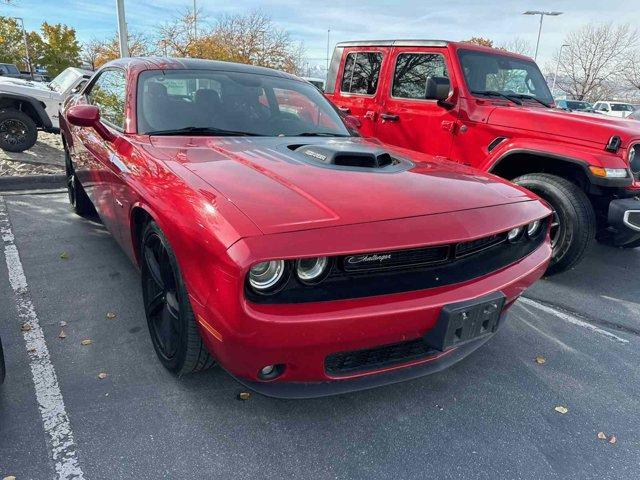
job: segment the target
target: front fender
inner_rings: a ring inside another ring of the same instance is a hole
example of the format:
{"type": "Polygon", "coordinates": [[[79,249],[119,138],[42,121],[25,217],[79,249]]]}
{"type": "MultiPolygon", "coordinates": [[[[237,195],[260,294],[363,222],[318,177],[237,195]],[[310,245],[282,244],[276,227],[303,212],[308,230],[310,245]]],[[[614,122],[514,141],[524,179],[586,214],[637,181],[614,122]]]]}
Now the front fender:
{"type": "Polygon", "coordinates": [[[592,184],[611,187],[625,187],[631,185],[633,181],[632,177],[616,179],[597,177],[590,171],[589,166],[604,168],[621,169],[629,169],[628,163],[622,157],[606,152],[603,147],[601,151],[596,149],[577,145],[569,145],[551,141],[528,139],[507,139],[490,152],[481,168],[490,172],[495,170],[505,160],[519,154],[533,155],[555,159],[559,161],[568,162],[581,168],[592,184]]]}

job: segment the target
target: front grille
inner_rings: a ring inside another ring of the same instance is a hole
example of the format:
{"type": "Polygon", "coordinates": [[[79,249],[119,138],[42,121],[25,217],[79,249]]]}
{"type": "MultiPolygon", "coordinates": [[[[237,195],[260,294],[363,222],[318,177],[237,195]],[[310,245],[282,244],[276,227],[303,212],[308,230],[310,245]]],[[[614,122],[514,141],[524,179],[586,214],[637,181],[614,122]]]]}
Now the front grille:
{"type": "Polygon", "coordinates": [[[449,255],[450,247],[447,245],[442,246],[408,250],[392,251],[347,256],[342,259],[342,264],[345,272],[353,273],[356,272],[366,272],[399,268],[404,268],[436,264],[447,260],[449,255]]]}
{"type": "Polygon", "coordinates": [[[251,302],[266,304],[286,304],[340,300],[421,290],[465,282],[493,272],[516,262],[535,251],[544,241],[547,232],[546,221],[535,238],[529,239],[524,236],[516,244],[505,241],[507,232],[462,243],[419,248],[411,250],[390,251],[332,258],[330,272],[324,280],[314,285],[307,285],[297,280],[296,275],[291,275],[282,289],[271,295],[257,295],[248,285],[244,292],[251,302]]]}
{"type": "Polygon", "coordinates": [[[457,245],[455,250],[456,254],[456,258],[459,258],[476,253],[499,244],[506,240],[506,233],[503,233],[483,238],[472,241],[460,243],[457,245]]]}
{"type": "Polygon", "coordinates": [[[640,211],[631,211],[627,213],[626,219],[627,223],[634,227],[638,229],[640,229],[640,211]]]}
{"type": "Polygon", "coordinates": [[[375,370],[424,358],[438,353],[437,351],[429,348],[422,339],[413,340],[369,349],[335,353],[326,357],[325,362],[325,369],[328,374],[336,376],[352,374],[352,373],[375,370]]]}

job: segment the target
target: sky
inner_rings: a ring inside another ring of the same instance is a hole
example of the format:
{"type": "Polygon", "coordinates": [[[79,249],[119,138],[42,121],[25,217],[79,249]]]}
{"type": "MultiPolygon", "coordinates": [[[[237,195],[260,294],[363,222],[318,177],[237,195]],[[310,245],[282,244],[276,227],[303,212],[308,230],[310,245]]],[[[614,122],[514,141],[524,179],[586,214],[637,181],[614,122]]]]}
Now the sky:
{"type": "MultiPolygon", "coordinates": [[[[207,22],[214,23],[217,16],[225,14],[245,13],[253,9],[258,9],[269,15],[278,26],[287,30],[294,40],[304,42],[310,65],[324,65],[327,54],[327,29],[331,30],[329,39],[331,47],[338,41],[373,39],[408,38],[463,40],[475,36],[490,38],[498,45],[511,41],[516,37],[529,43],[534,49],[538,30],[539,17],[521,15],[525,10],[552,10],[565,12],[559,17],[545,17],[539,49],[538,63],[542,66],[548,65],[568,32],[590,22],[627,22],[640,27],[639,0],[533,0],[522,2],[499,0],[438,1],[424,0],[364,0],[358,1],[260,0],[196,0],[207,22]]],[[[63,23],[75,28],[80,41],[113,36],[116,29],[115,0],[12,0],[10,5],[0,4],[0,15],[24,17],[26,29],[36,30],[43,21],[51,23],[63,23]]],[[[171,19],[193,5],[193,0],[125,0],[126,18],[129,31],[152,34],[157,24],[171,19]]]]}

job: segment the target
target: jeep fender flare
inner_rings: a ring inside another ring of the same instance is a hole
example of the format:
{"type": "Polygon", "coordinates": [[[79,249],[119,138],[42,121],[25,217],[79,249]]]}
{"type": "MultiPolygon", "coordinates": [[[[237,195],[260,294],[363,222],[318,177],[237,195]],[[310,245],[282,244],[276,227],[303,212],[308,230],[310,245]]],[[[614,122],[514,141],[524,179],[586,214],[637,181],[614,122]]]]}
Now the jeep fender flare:
{"type": "Polygon", "coordinates": [[[574,146],[568,146],[560,143],[536,141],[528,142],[521,142],[516,140],[503,142],[491,152],[481,167],[484,170],[494,173],[512,159],[519,156],[541,157],[577,167],[583,171],[586,177],[592,185],[608,187],[626,187],[632,184],[634,178],[603,178],[594,175],[589,168],[591,166],[605,168],[629,168],[622,158],[606,152],[603,145],[601,153],[592,147],[574,146]]]}
{"type": "Polygon", "coordinates": [[[9,100],[12,102],[19,102],[28,104],[34,111],[28,113],[35,113],[36,117],[34,120],[44,131],[51,132],[56,132],[57,130],[53,128],[51,120],[47,113],[43,104],[37,99],[29,96],[5,92],[0,92],[0,104],[5,99],[9,100]]]}

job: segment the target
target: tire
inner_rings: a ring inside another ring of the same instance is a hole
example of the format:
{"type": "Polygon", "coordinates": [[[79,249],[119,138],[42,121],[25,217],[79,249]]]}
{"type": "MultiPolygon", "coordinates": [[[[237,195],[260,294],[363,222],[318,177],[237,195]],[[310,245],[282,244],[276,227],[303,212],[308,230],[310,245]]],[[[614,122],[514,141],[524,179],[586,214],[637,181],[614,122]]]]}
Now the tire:
{"type": "Polygon", "coordinates": [[[25,113],[18,110],[8,109],[0,112],[0,148],[5,151],[14,152],[22,152],[31,148],[37,142],[37,127],[34,121],[25,113]]]}
{"type": "Polygon", "coordinates": [[[582,258],[595,237],[596,229],[596,218],[594,210],[588,198],[582,189],[565,179],[554,175],[542,173],[522,175],[512,181],[517,184],[532,191],[548,202],[554,210],[554,217],[552,225],[552,259],[546,274],[555,274],[569,269],[577,264],[582,258]]]}
{"type": "Polygon", "coordinates": [[[0,385],[4,382],[5,378],[6,371],[5,370],[5,363],[1,339],[0,340],[0,385]]]}
{"type": "Polygon", "coordinates": [[[142,285],[144,306],[151,339],[158,358],[165,368],[179,376],[206,369],[214,365],[214,361],[206,349],[198,331],[194,315],[176,258],[165,236],[155,222],[150,221],[144,229],[141,242],[142,274],[142,285]]]}
{"type": "Polygon", "coordinates": [[[81,183],[75,174],[74,168],[69,154],[65,148],[66,185],[69,201],[74,212],[80,216],[85,217],[92,216],[95,214],[95,210],[81,183]]]}

